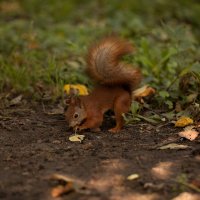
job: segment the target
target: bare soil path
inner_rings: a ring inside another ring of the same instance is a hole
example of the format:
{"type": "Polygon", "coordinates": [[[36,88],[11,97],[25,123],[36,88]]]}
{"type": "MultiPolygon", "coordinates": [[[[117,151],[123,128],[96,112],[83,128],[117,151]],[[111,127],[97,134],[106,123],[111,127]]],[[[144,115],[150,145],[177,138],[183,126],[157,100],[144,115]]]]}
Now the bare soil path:
{"type": "Polygon", "coordinates": [[[171,199],[183,192],[188,192],[199,197],[197,192],[182,184],[177,182],[177,180],[183,180],[186,176],[189,183],[194,180],[200,180],[200,139],[199,137],[193,142],[182,140],[176,134],[179,130],[170,125],[164,126],[159,128],[155,126],[145,123],[140,123],[128,126],[118,134],[111,134],[105,130],[112,124],[108,119],[103,127],[103,131],[99,133],[88,132],[82,133],[86,136],[82,143],[72,142],[68,139],[72,132],[67,129],[67,126],[62,115],[49,115],[45,113],[40,105],[31,105],[27,106],[19,106],[7,108],[0,111],[0,199],[20,200],[49,199],[54,199],[50,194],[50,190],[56,183],[46,178],[51,174],[58,173],[69,176],[76,180],[84,182],[86,188],[92,192],[89,195],[72,192],[57,199],[84,200],[104,200],[109,199],[116,200],[120,199],[130,200],[145,199],[149,200],[162,199],[171,199]],[[156,148],[173,142],[188,145],[189,148],[182,150],[160,150],[156,148]],[[132,174],[139,174],[139,178],[135,180],[127,180],[127,177],[132,174]]]}

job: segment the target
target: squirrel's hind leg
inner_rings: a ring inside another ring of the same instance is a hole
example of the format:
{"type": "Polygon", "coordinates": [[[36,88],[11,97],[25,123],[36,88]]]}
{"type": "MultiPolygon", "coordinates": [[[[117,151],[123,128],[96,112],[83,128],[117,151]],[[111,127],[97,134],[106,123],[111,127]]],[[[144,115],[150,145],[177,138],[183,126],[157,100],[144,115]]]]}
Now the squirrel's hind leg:
{"type": "Polygon", "coordinates": [[[102,130],[98,127],[96,128],[91,128],[90,130],[93,132],[100,132],[102,130]]]}
{"type": "Polygon", "coordinates": [[[95,116],[88,118],[87,119],[80,127],[79,125],[78,129],[79,131],[87,129],[90,129],[95,132],[100,131],[100,128],[99,128],[101,125],[103,121],[103,116],[97,116],[93,117],[95,116]]]}
{"type": "Polygon", "coordinates": [[[127,113],[129,111],[131,103],[131,98],[129,94],[127,93],[125,94],[124,94],[117,98],[114,105],[114,110],[116,121],[116,126],[113,128],[109,129],[110,132],[114,133],[119,132],[122,128],[124,124],[124,120],[122,115],[123,113],[127,113]]]}

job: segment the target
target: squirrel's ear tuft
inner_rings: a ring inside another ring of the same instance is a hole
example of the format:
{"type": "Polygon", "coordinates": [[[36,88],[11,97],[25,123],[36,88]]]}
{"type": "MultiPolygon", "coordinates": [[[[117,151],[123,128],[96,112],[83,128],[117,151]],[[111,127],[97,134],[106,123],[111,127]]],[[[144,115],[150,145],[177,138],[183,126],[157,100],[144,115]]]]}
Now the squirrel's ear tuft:
{"type": "Polygon", "coordinates": [[[65,100],[65,104],[68,106],[71,102],[71,97],[67,97],[65,100]]]}
{"type": "Polygon", "coordinates": [[[79,102],[80,100],[78,96],[79,92],[80,91],[74,88],[70,88],[69,93],[67,94],[65,94],[65,103],[66,105],[75,104],[79,106],[79,102]]]}
{"type": "Polygon", "coordinates": [[[77,96],[71,96],[73,97],[69,97],[69,98],[65,100],[65,103],[69,105],[72,105],[82,108],[82,104],[81,99],[77,96]]]}
{"type": "Polygon", "coordinates": [[[74,103],[77,107],[82,108],[82,104],[81,99],[77,96],[76,96],[72,98],[72,101],[74,101],[74,103]]]}

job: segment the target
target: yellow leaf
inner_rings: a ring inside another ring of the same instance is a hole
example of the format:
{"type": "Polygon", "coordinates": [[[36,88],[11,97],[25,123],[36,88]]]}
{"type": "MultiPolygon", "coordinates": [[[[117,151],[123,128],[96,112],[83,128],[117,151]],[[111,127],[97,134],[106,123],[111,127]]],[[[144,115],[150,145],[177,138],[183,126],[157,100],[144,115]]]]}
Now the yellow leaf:
{"type": "Polygon", "coordinates": [[[85,135],[81,135],[77,134],[75,135],[71,135],[69,138],[70,141],[73,142],[82,142],[83,138],[84,140],[85,135]]]}
{"type": "Polygon", "coordinates": [[[184,127],[188,125],[193,124],[193,119],[192,119],[188,117],[183,116],[177,120],[175,124],[176,127],[184,127]]]}
{"type": "Polygon", "coordinates": [[[81,84],[68,84],[64,85],[64,92],[65,90],[66,94],[69,94],[70,90],[70,88],[78,90],[80,95],[88,95],[88,91],[86,86],[81,84]]]}

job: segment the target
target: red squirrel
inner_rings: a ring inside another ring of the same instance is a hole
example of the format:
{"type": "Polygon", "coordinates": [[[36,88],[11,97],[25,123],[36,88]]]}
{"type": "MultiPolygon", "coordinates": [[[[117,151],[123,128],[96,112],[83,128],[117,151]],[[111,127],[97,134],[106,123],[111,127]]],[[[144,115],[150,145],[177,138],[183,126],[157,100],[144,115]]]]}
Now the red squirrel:
{"type": "Polygon", "coordinates": [[[87,58],[87,65],[86,70],[91,79],[95,81],[97,85],[94,89],[89,95],[83,96],[78,96],[71,91],[71,94],[67,100],[67,102],[69,105],[65,113],[66,120],[69,124],[69,126],[77,130],[82,131],[80,130],[90,129],[95,131],[100,130],[99,128],[103,121],[103,116],[105,112],[109,110],[113,110],[115,115],[116,122],[116,126],[108,131],[115,133],[121,130],[124,124],[124,120],[122,114],[129,111],[132,99],[131,98],[131,93],[139,84],[141,80],[142,76],[140,70],[132,67],[132,66],[121,61],[120,60],[122,56],[131,53],[133,50],[132,44],[123,39],[116,37],[106,37],[101,40],[89,48],[87,58]]]}

